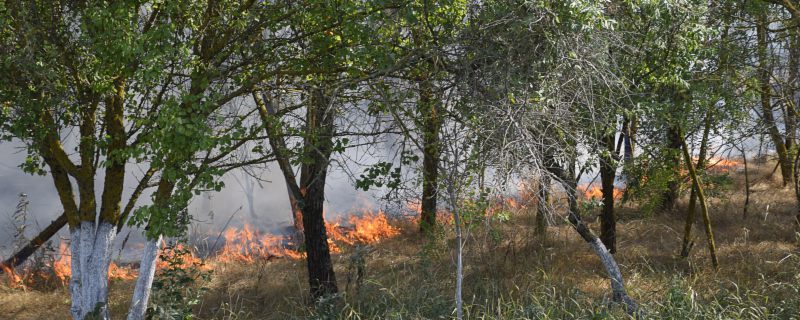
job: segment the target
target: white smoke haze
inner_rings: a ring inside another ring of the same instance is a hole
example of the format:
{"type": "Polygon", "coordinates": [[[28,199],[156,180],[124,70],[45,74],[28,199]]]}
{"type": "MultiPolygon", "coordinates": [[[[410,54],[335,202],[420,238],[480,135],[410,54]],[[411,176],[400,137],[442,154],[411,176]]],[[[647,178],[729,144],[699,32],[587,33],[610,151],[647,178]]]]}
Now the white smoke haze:
{"type": "MultiPolygon", "coordinates": [[[[230,172],[222,177],[225,187],[219,192],[205,192],[193,198],[188,210],[195,220],[190,228],[190,232],[215,238],[222,230],[224,226],[240,228],[246,224],[261,232],[283,234],[292,226],[292,219],[287,189],[282,175],[276,165],[269,164],[265,170],[256,170],[261,181],[260,185],[240,170],[230,172]],[[250,212],[247,193],[238,182],[253,183],[253,216],[250,212]]],[[[18,202],[20,193],[28,194],[28,225],[25,236],[33,237],[63,212],[52,179],[49,175],[40,176],[27,174],[18,166],[25,161],[26,154],[20,142],[5,142],[0,145],[0,178],[3,182],[0,187],[0,256],[7,257],[12,251],[14,228],[11,218],[18,202]]],[[[348,174],[333,167],[327,178],[326,197],[326,219],[334,219],[339,216],[354,213],[362,213],[364,209],[378,208],[377,200],[381,190],[366,192],[355,189],[348,174]]],[[[116,252],[127,238],[124,252],[113,257],[128,262],[138,260],[143,239],[141,229],[125,227],[116,240],[116,252]]],[[[129,164],[124,189],[123,206],[133,191],[144,169],[140,170],[135,165],[129,164]]],[[[66,226],[52,239],[56,248],[60,239],[69,239],[66,226]]],[[[145,193],[139,199],[137,206],[151,203],[149,193],[145,193]]],[[[99,170],[97,179],[102,182],[104,170],[99,170]]],[[[353,152],[352,157],[362,157],[353,152]]]]}

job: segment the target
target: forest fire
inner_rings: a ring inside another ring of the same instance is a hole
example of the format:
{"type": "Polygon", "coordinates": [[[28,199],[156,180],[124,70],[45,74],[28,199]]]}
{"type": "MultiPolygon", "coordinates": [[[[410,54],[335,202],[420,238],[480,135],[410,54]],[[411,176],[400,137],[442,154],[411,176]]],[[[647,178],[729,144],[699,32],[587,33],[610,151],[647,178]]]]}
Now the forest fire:
{"type": "MultiPolygon", "coordinates": [[[[577,191],[583,195],[587,199],[602,199],[603,195],[601,186],[598,186],[589,184],[587,185],[581,185],[577,186],[577,191]]],[[[614,199],[621,199],[624,192],[624,190],[616,186],[615,186],[613,191],[613,195],[614,199]]]]}
{"type": "Polygon", "coordinates": [[[350,245],[377,243],[384,239],[393,237],[399,234],[400,230],[390,224],[386,216],[381,210],[374,214],[366,212],[362,216],[352,215],[347,218],[347,223],[353,227],[342,227],[343,223],[341,218],[334,222],[326,225],[328,234],[332,240],[350,245]]]}
{"type": "MultiPolygon", "coordinates": [[[[406,202],[405,207],[406,212],[413,214],[408,217],[409,221],[415,224],[418,224],[421,217],[422,206],[421,201],[417,200],[413,200],[406,202]]],[[[453,222],[453,216],[450,211],[441,208],[437,210],[436,219],[436,223],[443,225],[451,225],[453,222]]]]}
{"type": "MultiPolygon", "coordinates": [[[[227,263],[231,262],[252,263],[261,259],[279,258],[302,259],[306,255],[298,249],[298,244],[289,236],[269,234],[262,234],[249,225],[245,225],[241,228],[228,228],[222,234],[224,245],[210,260],[211,263],[227,263]]],[[[380,211],[376,213],[364,212],[363,214],[340,217],[326,224],[331,252],[342,252],[341,245],[349,246],[378,243],[382,240],[399,235],[400,229],[392,225],[384,212],[380,211]]],[[[67,285],[72,275],[70,247],[66,241],[62,241],[53,255],[51,263],[47,263],[45,271],[24,269],[23,273],[18,273],[12,268],[0,264],[6,276],[10,288],[25,288],[29,278],[34,274],[42,273],[41,278],[63,286],[67,285]]],[[[193,250],[177,243],[174,247],[162,247],[162,253],[157,264],[157,270],[163,270],[167,268],[183,268],[198,266],[203,269],[210,269],[211,265],[202,263],[201,259],[196,256],[193,250]]],[[[137,270],[111,262],[109,269],[109,279],[128,280],[135,279],[138,274],[137,270]]]]}
{"type": "MultiPolygon", "coordinates": [[[[301,259],[305,254],[295,249],[298,245],[291,237],[271,234],[261,234],[248,225],[241,228],[229,228],[223,234],[225,245],[219,254],[215,257],[215,261],[222,262],[238,261],[243,262],[252,262],[260,258],[284,257],[292,259],[301,259]]],[[[399,234],[400,230],[390,224],[388,218],[381,210],[376,213],[365,212],[361,215],[351,215],[346,218],[341,218],[326,224],[327,234],[331,252],[335,253],[342,252],[338,244],[355,245],[376,243],[399,234]]]]}
{"type": "Polygon", "coordinates": [[[2,269],[3,273],[7,275],[7,279],[8,285],[11,288],[18,288],[23,287],[22,281],[22,277],[19,276],[11,267],[7,266],[4,264],[0,263],[0,269],[2,269]]]}
{"type": "Polygon", "coordinates": [[[253,231],[249,225],[244,225],[243,229],[231,228],[224,231],[223,236],[225,240],[225,245],[215,258],[216,261],[225,263],[233,261],[248,262],[252,262],[259,258],[284,257],[295,259],[299,259],[303,257],[302,253],[290,248],[295,247],[288,237],[268,234],[263,235],[256,231],[253,231]]]}
{"type": "Polygon", "coordinates": [[[713,157],[706,160],[707,166],[707,170],[712,172],[719,173],[728,173],[732,171],[738,170],[743,167],[742,162],[738,160],[722,158],[713,157]]]}
{"type": "MultiPolygon", "coordinates": [[[[66,285],[69,281],[72,275],[71,268],[71,253],[68,245],[63,240],[59,245],[59,249],[57,254],[54,258],[52,266],[53,273],[60,281],[62,285],[66,285]]],[[[121,267],[112,261],[109,266],[109,279],[129,280],[137,278],[137,272],[127,267],[121,267]]]]}
{"type": "Polygon", "coordinates": [[[163,270],[169,268],[178,268],[185,269],[198,266],[203,270],[209,270],[211,267],[203,262],[200,258],[198,258],[192,249],[187,247],[180,243],[169,247],[162,244],[162,250],[156,265],[156,270],[163,270]]]}
{"type": "Polygon", "coordinates": [[[57,259],[54,260],[53,265],[53,271],[56,277],[61,280],[62,284],[66,284],[71,276],[71,269],[69,248],[67,244],[62,241],[59,245],[57,259]]]}

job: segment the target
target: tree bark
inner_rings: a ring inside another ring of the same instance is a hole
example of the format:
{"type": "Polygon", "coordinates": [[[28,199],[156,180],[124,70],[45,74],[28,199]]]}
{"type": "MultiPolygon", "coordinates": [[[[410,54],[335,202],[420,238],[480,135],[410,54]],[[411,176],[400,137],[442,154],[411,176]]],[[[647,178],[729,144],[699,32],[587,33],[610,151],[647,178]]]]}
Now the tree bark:
{"type": "MultiPolygon", "coordinates": [[[[697,201],[697,193],[695,188],[691,188],[689,202],[687,210],[687,214],[685,222],[684,233],[681,252],[681,257],[688,257],[694,245],[692,233],[693,226],[695,222],[695,217],[697,201]]],[[[701,141],[696,167],[702,170],[706,165],[707,150],[712,121],[711,116],[711,111],[709,110],[706,115],[704,121],[703,135],[701,141]]]]}
{"type": "Polygon", "coordinates": [[[621,272],[614,258],[602,242],[582,220],[580,216],[580,208],[577,201],[576,192],[577,183],[571,173],[566,176],[560,175],[559,179],[566,191],[569,204],[569,214],[568,219],[578,233],[590,246],[595,253],[600,259],[610,279],[610,283],[613,301],[620,303],[625,307],[628,314],[635,315],[639,315],[639,309],[637,304],[627,293],[621,272]]]}
{"type": "Polygon", "coordinates": [[[770,78],[772,73],[772,67],[769,60],[768,49],[767,18],[765,13],[762,13],[757,16],[758,20],[756,29],[757,33],[758,59],[758,79],[760,83],[760,97],[762,118],[768,130],[769,135],[776,149],[778,155],[784,187],[793,182],[793,167],[790,156],[790,151],[787,147],[786,142],[778,129],[773,113],[772,102],[772,94],[770,78]]]}
{"type": "Polygon", "coordinates": [[[160,235],[157,240],[148,239],[145,244],[143,255],[139,269],[139,273],[132,299],[132,303],[129,309],[127,317],[128,320],[141,320],[145,319],[148,303],[155,274],[160,245],[162,240],[160,235]]]}
{"type": "MultiPolygon", "coordinates": [[[[144,252],[140,264],[140,270],[134,290],[131,305],[128,314],[128,319],[144,319],[146,315],[155,270],[160,249],[159,246],[162,240],[162,234],[152,237],[145,232],[147,239],[145,245],[144,252]]],[[[158,183],[158,187],[155,193],[154,205],[157,210],[170,210],[169,203],[176,184],[163,175],[158,183]]],[[[166,162],[171,163],[172,159],[168,159],[166,162]]]]}
{"type": "Polygon", "coordinates": [[[288,152],[280,125],[270,101],[258,93],[252,94],[269,138],[269,142],[275,154],[291,196],[295,199],[296,206],[302,213],[302,218],[311,296],[316,300],[335,294],[338,290],[329,249],[323,213],[324,203],[324,190],[333,144],[335,109],[331,106],[324,90],[316,87],[310,91],[311,98],[307,107],[306,122],[307,123],[303,149],[304,157],[309,160],[301,165],[301,180],[299,185],[289,161],[288,152]]]}
{"type": "Polygon", "coordinates": [[[116,232],[116,225],[103,221],[98,224],[89,221],[85,221],[71,231],[72,269],[72,276],[70,282],[70,291],[72,299],[71,312],[75,320],[91,319],[109,319],[108,306],[108,275],[111,253],[111,249],[116,232]]]}
{"type": "Polygon", "coordinates": [[[626,114],[623,118],[622,133],[623,137],[623,160],[626,165],[632,161],[634,149],[633,140],[632,134],[636,130],[632,127],[636,126],[626,114]]]}
{"type": "MultiPolygon", "coordinates": [[[[670,126],[667,131],[668,144],[667,149],[670,152],[668,161],[670,161],[676,175],[680,167],[680,151],[682,140],[683,140],[677,128],[670,126]]],[[[662,197],[662,211],[670,211],[674,209],[677,202],[680,185],[680,183],[676,177],[672,177],[667,183],[667,189],[662,197]]]]}
{"type": "MultiPolygon", "coordinates": [[[[750,201],[750,187],[748,163],[747,158],[746,150],[742,142],[741,151],[743,159],[745,184],[745,199],[743,207],[743,219],[747,219],[749,205],[750,201]]],[[[795,176],[797,173],[797,163],[795,160],[795,176]]],[[[797,187],[797,178],[795,184],[797,187]]]]}
{"type": "Polygon", "coordinates": [[[786,137],[785,142],[787,153],[787,159],[792,167],[792,183],[795,179],[794,174],[795,169],[793,162],[798,151],[797,142],[797,122],[798,84],[800,68],[800,36],[797,35],[800,30],[795,29],[790,32],[789,39],[789,76],[787,80],[787,84],[788,90],[784,105],[786,109],[785,114],[786,118],[784,122],[786,137]]]}
{"type": "MultiPolygon", "coordinates": [[[[796,210],[797,214],[795,217],[795,225],[797,230],[800,231],[800,171],[798,171],[800,164],[800,154],[796,154],[794,160],[794,174],[795,174],[794,178],[795,196],[797,200],[796,206],[796,210]]],[[[748,191],[749,194],[749,188],[748,191]]]]}
{"type": "Polygon", "coordinates": [[[707,241],[713,267],[718,270],[719,264],[717,259],[715,243],[706,200],[702,187],[700,179],[698,176],[690,155],[688,146],[684,140],[682,146],[683,154],[689,170],[689,173],[693,183],[693,187],[696,191],[698,200],[700,204],[705,230],[707,237],[707,241]]]}
{"type": "Polygon", "coordinates": [[[330,158],[333,148],[334,120],[335,112],[324,90],[320,88],[313,88],[311,92],[311,99],[307,112],[307,126],[304,152],[311,161],[303,164],[301,185],[307,186],[303,208],[303,221],[311,295],[317,300],[337,293],[337,286],[328,244],[328,241],[323,213],[325,185],[330,158]]]}
{"type": "Polygon", "coordinates": [[[462,295],[463,287],[463,234],[461,218],[461,213],[458,207],[457,192],[454,185],[456,183],[451,180],[448,184],[448,192],[453,211],[452,213],[454,221],[456,261],[456,287],[454,295],[454,299],[456,303],[456,319],[460,320],[463,319],[463,299],[462,295]]]}
{"type": "MultiPolygon", "coordinates": [[[[299,201],[290,190],[288,193],[290,203],[290,207],[292,212],[293,225],[296,235],[302,238],[303,232],[303,220],[302,215],[303,217],[302,209],[300,208],[299,201]]],[[[301,192],[304,193],[304,188],[300,188],[301,192]]]]}
{"type": "Polygon", "coordinates": [[[550,179],[547,175],[543,175],[540,180],[538,194],[538,200],[536,218],[536,227],[535,231],[537,235],[541,238],[546,237],[548,224],[547,221],[547,206],[549,202],[549,197],[550,179]]]}
{"type": "Polygon", "coordinates": [[[688,205],[686,218],[685,222],[683,239],[681,252],[680,256],[684,258],[688,257],[694,245],[693,237],[692,232],[693,225],[695,221],[695,215],[697,200],[696,191],[693,186],[690,192],[690,197],[688,205]]]}
{"type": "Polygon", "coordinates": [[[616,253],[616,217],[614,209],[614,183],[616,176],[616,167],[614,159],[615,148],[614,135],[610,134],[602,137],[602,145],[605,149],[600,158],[600,168],[601,184],[603,203],[600,219],[601,225],[601,233],[600,238],[605,246],[612,254],[616,253]]]}
{"type": "Polygon", "coordinates": [[[436,224],[438,186],[439,152],[440,154],[439,135],[441,127],[440,111],[433,92],[433,87],[429,80],[425,79],[418,83],[420,109],[423,114],[423,190],[421,202],[421,209],[420,230],[423,232],[429,232],[435,228],[436,224]]]}

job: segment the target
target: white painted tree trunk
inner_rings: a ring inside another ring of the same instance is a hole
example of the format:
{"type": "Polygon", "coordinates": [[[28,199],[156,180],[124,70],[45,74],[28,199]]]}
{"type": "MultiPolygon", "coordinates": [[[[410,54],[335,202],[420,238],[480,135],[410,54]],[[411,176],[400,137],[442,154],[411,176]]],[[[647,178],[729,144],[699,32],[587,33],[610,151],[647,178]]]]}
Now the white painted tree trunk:
{"type": "Polygon", "coordinates": [[[460,320],[463,319],[463,301],[462,297],[463,277],[463,246],[462,231],[460,218],[460,214],[454,209],[454,219],[456,238],[456,253],[457,257],[456,266],[456,290],[455,294],[456,306],[456,319],[460,320]]]}
{"type": "Polygon", "coordinates": [[[603,264],[609,277],[610,277],[613,298],[613,301],[623,304],[629,314],[636,315],[638,314],[638,305],[628,295],[625,288],[623,278],[620,270],[614,258],[613,257],[599,238],[595,237],[593,241],[589,243],[593,250],[598,256],[603,264]]]}
{"type": "Polygon", "coordinates": [[[108,274],[111,255],[111,248],[116,232],[116,226],[102,221],[97,225],[92,222],[83,222],[71,231],[72,269],[72,277],[70,281],[70,293],[72,297],[71,312],[74,319],[83,320],[91,313],[93,313],[93,319],[108,319],[108,274]]]}
{"type": "Polygon", "coordinates": [[[72,301],[70,309],[73,319],[82,319],[81,306],[81,294],[80,252],[81,227],[79,226],[70,231],[70,236],[71,266],[72,274],[69,285],[70,293],[72,301]]]}
{"type": "Polygon", "coordinates": [[[141,320],[145,319],[147,307],[154,278],[159,251],[159,247],[163,238],[160,236],[155,240],[148,239],[145,245],[136,286],[133,294],[132,303],[127,316],[127,320],[141,320]]]}

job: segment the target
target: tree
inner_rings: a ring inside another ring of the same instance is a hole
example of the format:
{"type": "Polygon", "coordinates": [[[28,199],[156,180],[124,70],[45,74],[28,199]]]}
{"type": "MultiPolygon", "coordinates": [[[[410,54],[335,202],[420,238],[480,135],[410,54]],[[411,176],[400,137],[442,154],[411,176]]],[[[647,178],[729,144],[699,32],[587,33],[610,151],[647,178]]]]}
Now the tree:
{"type": "Polygon", "coordinates": [[[3,107],[2,128],[4,139],[18,138],[26,144],[29,156],[23,168],[28,172],[45,174],[43,166],[48,166],[70,227],[73,277],[70,286],[73,318],[82,319],[92,313],[106,318],[107,278],[111,244],[121,215],[120,203],[126,163],[131,151],[126,144],[128,137],[123,118],[130,88],[128,81],[158,64],[142,65],[137,54],[144,52],[153,53],[155,62],[161,57],[139,42],[145,36],[161,42],[162,26],[139,20],[138,15],[126,15],[135,5],[121,2],[105,8],[93,3],[71,3],[59,6],[36,2],[22,3],[6,3],[3,13],[2,49],[4,53],[3,75],[14,75],[3,79],[2,98],[3,107]],[[105,169],[105,181],[99,186],[102,191],[100,209],[96,202],[95,175],[100,167],[105,169]],[[77,160],[70,156],[64,149],[65,133],[74,128],[79,132],[77,136],[66,136],[66,143],[77,144],[77,160]],[[76,201],[72,180],[77,185],[80,202],[76,201]],[[49,20],[35,19],[42,16],[53,17],[49,20]]]}
{"type": "Polygon", "coordinates": [[[513,4],[502,2],[486,2],[478,18],[493,22],[487,27],[470,29],[467,34],[463,74],[466,94],[472,99],[467,118],[476,137],[479,152],[487,155],[487,162],[496,168],[522,174],[546,175],[558,182],[566,191],[569,204],[567,219],[602,261],[610,278],[614,300],[623,304],[630,313],[637,313],[638,306],[626,293],[621,273],[613,257],[600,239],[581,221],[576,189],[581,176],[590,166],[581,150],[594,148],[598,137],[612,136],[606,121],[600,121],[600,128],[594,118],[600,106],[607,106],[617,102],[603,94],[611,92],[621,92],[624,87],[615,73],[613,58],[607,54],[620,38],[612,26],[614,22],[607,17],[602,6],[586,3],[557,4],[546,2],[532,2],[524,4],[513,4]],[[498,21],[494,17],[504,17],[498,21]]]}
{"type": "MultiPolygon", "coordinates": [[[[709,251],[711,256],[712,264],[715,269],[719,268],[719,263],[716,254],[716,248],[707,205],[700,178],[699,178],[691,158],[687,144],[684,141],[682,145],[682,152],[687,165],[692,182],[693,188],[695,191],[700,204],[705,229],[708,242],[709,251]]],[[[689,209],[693,211],[693,208],[689,209]]]]}
{"type": "Polygon", "coordinates": [[[153,6],[136,2],[121,2],[111,5],[93,2],[67,3],[59,6],[43,3],[10,3],[0,11],[3,15],[2,49],[6,58],[2,65],[4,77],[0,97],[3,106],[2,129],[4,139],[18,139],[26,144],[29,156],[23,168],[28,172],[51,175],[70,226],[73,276],[70,285],[73,318],[80,319],[91,317],[107,318],[108,274],[112,242],[118,228],[126,222],[153,177],[158,179],[153,205],[135,210],[130,223],[147,226],[149,254],[145,255],[129,319],[143,318],[159,237],[180,235],[189,221],[184,209],[195,190],[222,187],[214,178],[242,164],[233,162],[229,155],[254,137],[228,102],[248,91],[260,73],[242,78],[242,71],[252,67],[251,63],[240,63],[230,69],[220,67],[239,59],[252,61],[241,53],[252,53],[252,42],[240,41],[260,32],[255,15],[263,15],[268,10],[253,10],[253,15],[240,15],[241,7],[228,7],[232,12],[223,12],[217,7],[178,2],[153,6]],[[121,203],[126,172],[131,163],[149,166],[123,210],[121,203]],[[226,29],[206,28],[194,23],[197,16],[207,26],[219,24],[228,18],[220,15],[235,13],[242,23],[226,29]],[[100,186],[95,185],[100,169],[106,175],[100,186]],[[76,144],[77,155],[68,153],[66,148],[76,144]],[[35,19],[44,15],[53,19],[35,19]],[[73,184],[77,185],[78,202],[73,184]],[[205,154],[199,161],[193,157],[205,154]]]}
{"type": "MultiPolygon", "coordinates": [[[[784,186],[793,182],[793,171],[792,156],[795,142],[793,138],[796,130],[793,121],[786,121],[787,138],[785,140],[779,129],[774,115],[772,91],[772,84],[773,66],[769,57],[768,20],[767,10],[764,7],[760,12],[756,14],[757,23],[756,28],[757,48],[758,64],[758,76],[761,107],[761,115],[774,145],[778,156],[784,186]]],[[[794,112],[794,106],[791,106],[787,115],[793,118],[794,112]]]]}

